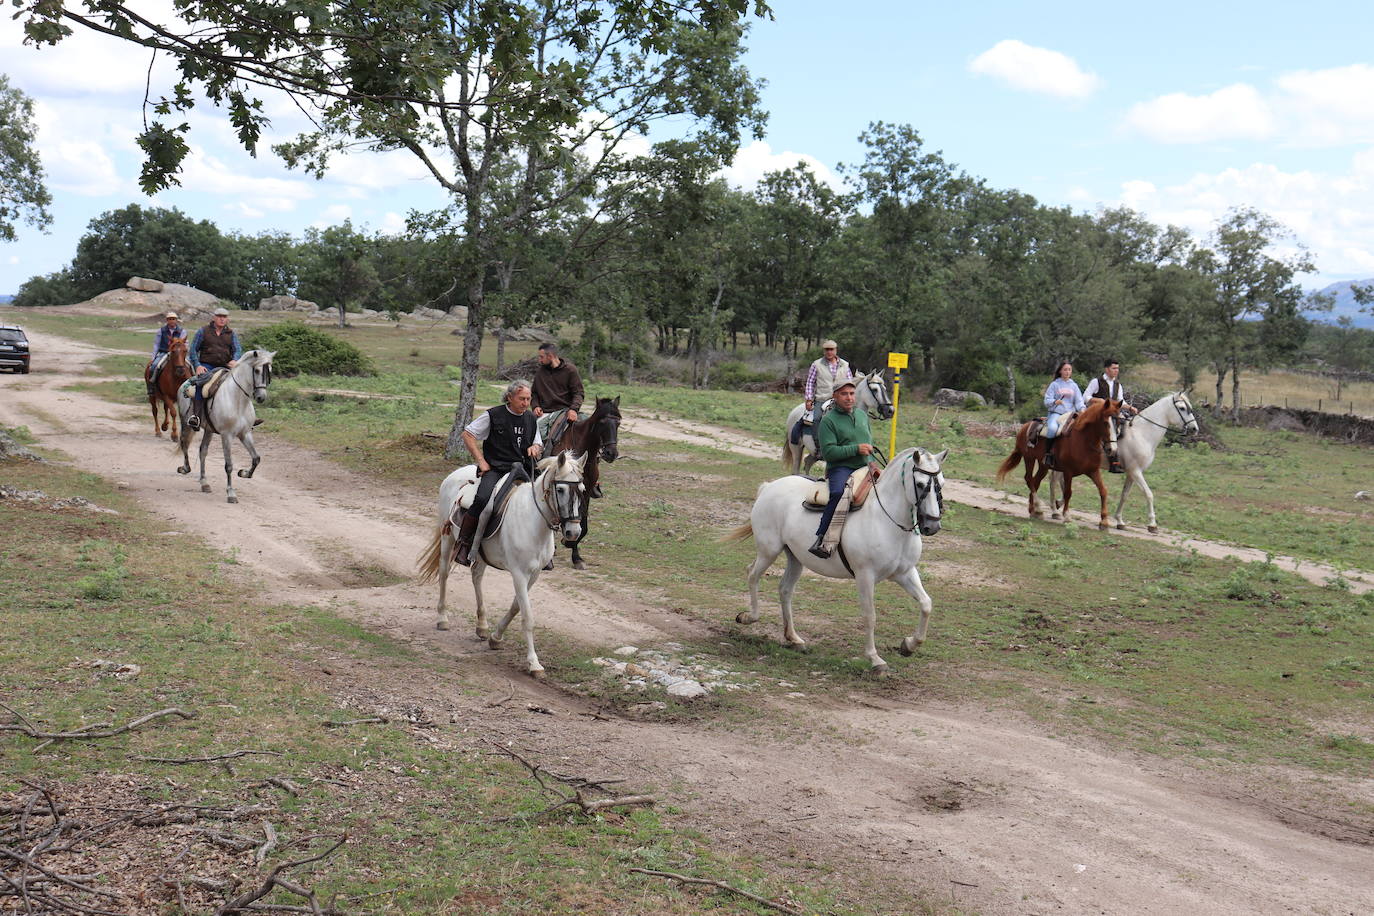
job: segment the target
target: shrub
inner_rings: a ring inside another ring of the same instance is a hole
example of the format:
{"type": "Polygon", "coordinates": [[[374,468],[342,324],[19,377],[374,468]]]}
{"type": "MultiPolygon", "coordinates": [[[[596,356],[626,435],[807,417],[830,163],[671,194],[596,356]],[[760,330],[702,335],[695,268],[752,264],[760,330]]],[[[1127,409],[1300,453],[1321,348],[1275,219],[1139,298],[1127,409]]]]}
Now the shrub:
{"type": "Polygon", "coordinates": [[[714,389],[737,389],[748,383],[776,381],[777,373],[756,370],[737,360],[720,362],[712,369],[709,379],[709,386],[714,389]]]}
{"type": "Polygon", "coordinates": [[[87,299],[73,279],[69,269],[64,269],[45,275],[34,276],[22,284],[12,304],[21,307],[35,307],[61,305],[76,303],[87,299]]]}
{"type": "Polygon", "coordinates": [[[325,375],[375,375],[376,371],[370,359],[350,343],[296,321],[289,321],[261,328],[248,334],[245,340],[245,348],[259,348],[277,352],[273,363],[274,371],[283,376],[293,376],[303,373],[325,375]]]}

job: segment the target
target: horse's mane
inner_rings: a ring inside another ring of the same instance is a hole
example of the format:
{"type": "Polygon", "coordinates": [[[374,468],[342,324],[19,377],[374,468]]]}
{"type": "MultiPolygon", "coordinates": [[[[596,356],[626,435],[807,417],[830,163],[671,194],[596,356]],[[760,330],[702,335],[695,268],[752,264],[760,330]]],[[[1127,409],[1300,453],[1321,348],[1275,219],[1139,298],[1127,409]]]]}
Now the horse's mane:
{"type": "Polygon", "coordinates": [[[1101,420],[1103,414],[1107,407],[1108,402],[1104,399],[1094,397],[1089,401],[1088,405],[1082,412],[1080,416],[1080,423],[1089,423],[1101,420]]]}

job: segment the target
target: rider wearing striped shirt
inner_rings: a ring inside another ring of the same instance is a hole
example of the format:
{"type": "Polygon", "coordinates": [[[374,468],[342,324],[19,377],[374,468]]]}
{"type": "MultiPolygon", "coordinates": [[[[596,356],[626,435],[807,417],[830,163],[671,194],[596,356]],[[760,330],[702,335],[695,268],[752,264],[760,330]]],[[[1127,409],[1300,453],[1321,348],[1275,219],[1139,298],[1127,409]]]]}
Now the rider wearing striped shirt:
{"type": "Polygon", "coordinates": [[[828,339],[822,343],[823,355],[812,363],[809,369],[804,390],[806,417],[808,422],[815,422],[815,404],[821,404],[831,398],[839,383],[855,378],[848,362],[838,357],[836,340],[828,339]]]}

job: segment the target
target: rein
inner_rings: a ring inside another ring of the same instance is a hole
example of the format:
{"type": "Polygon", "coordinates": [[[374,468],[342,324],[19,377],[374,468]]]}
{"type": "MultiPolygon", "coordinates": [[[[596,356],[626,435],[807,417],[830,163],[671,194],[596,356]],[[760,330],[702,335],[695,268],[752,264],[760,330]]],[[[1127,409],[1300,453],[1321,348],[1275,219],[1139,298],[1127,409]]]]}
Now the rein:
{"type": "Polygon", "coordinates": [[[531,494],[541,519],[550,531],[556,531],[565,523],[569,521],[581,521],[580,511],[575,514],[566,517],[562,515],[554,494],[559,482],[555,480],[551,469],[543,473],[550,478],[548,482],[543,488],[543,500],[535,493],[536,487],[531,485],[531,494]],[[545,504],[550,508],[550,516],[546,515],[544,511],[545,504]],[[551,515],[555,519],[550,522],[551,515]]]}
{"type": "MultiPolygon", "coordinates": [[[[904,525],[888,511],[882,501],[880,491],[876,484],[873,488],[874,497],[886,517],[903,532],[910,533],[915,532],[919,525],[920,506],[924,499],[924,494],[915,479],[915,473],[912,473],[913,502],[911,512],[911,521],[910,528],[904,525]]],[[[925,493],[933,486],[941,516],[943,516],[943,506],[942,489],[937,478],[938,472],[932,473],[918,468],[915,453],[913,453],[910,465],[922,474],[926,474],[929,481],[925,493]]],[[[904,487],[908,469],[905,465],[902,470],[904,487]]],[[[875,449],[881,457],[881,450],[875,449]]],[[[884,457],[883,464],[887,463],[884,457]]]]}

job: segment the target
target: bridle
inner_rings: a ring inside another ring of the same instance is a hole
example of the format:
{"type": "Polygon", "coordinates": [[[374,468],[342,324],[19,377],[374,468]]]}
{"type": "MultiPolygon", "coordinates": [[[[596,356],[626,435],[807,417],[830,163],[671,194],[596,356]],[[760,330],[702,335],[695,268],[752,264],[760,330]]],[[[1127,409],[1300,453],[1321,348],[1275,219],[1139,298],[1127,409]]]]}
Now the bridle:
{"type": "Polygon", "coordinates": [[[531,492],[541,519],[549,530],[556,531],[570,522],[582,522],[580,491],[582,487],[581,481],[556,481],[552,467],[542,475],[549,478],[542,488],[542,498],[535,492],[538,488],[532,485],[531,492]],[[569,507],[568,512],[563,511],[565,504],[569,507]],[[550,511],[545,513],[546,505],[550,511]]]}
{"type": "Polygon", "coordinates": [[[259,391],[264,392],[263,396],[265,399],[265,392],[271,381],[271,363],[259,364],[255,362],[252,368],[253,376],[253,389],[251,393],[241,385],[231,370],[230,377],[234,382],[235,386],[249,398],[256,399],[259,391]]]}
{"type": "MultiPolygon", "coordinates": [[[[1185,407],[1179,402],[1188,403],[1179,396],[1172,396],[1171,403],[1179,418],[1182,430],[1186,433],[1190,422],[1196,424],[1196,415],[1189,408],[1185,414],[1185,407]]],[[[1145,416],[1141,413],[1137,413],[1129,420],[1127,425],[1133,424],[1138,418],[1152,425],[1167,431],[1171,427],[1167,424],[1161,424],[1145,416]]]]}
{"type": "Polygon", "coordinates": [[[922,508],[925,500],[933,488],[935,493],[939,517],[943,518],[943,506],[941,472],[937,470],[933,472],[920,468],[917,459],[917,453],[913,452],[909,465],[902,465],[903,488],[905,488],[908,469],[912,470],[911,483],[913,498],[910,526],[905,525],[892,515],[883,503],[876,482],[873,491],[874,497],[885,516],[904,532],[909,533],[916,531],[928,517],[922,508]],[[924,475],[925,479],[924,483],[918,480],[918,475],[924,475]]]}
{"type": "Polygon", "coordinates": [[[892,415],[892,407],[891,400],[881,379],[875,375],[865,376],[865,386],[878,412],[875,417],[871,410],[867,410],[872,418],[881,420],[890,419],[892,415]]]}
{"type": "Polygon", "coordinates": [[[615,460],[613,456],[618,456],[618,431],[621,420],[621,416],[608,414],[599,421],[599,425],[604,424],[608,431],[603,435],[598,452],[601,459],[610,462],[615,460]],[[611,454],[606,454],[609,449],[611,454]]]}

